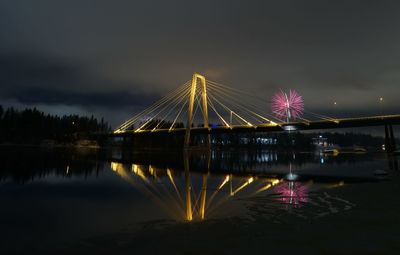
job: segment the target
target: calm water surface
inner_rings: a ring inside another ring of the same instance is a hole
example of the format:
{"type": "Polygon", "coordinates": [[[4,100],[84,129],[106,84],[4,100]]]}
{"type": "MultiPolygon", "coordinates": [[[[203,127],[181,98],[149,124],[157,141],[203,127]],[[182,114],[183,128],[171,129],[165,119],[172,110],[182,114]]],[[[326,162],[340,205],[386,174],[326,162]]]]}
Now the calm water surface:
{"type": "Polygon", "coordinates": [[[197,151],[185,154],[165,152],[149,153],[135,153],[116,150],[77,150],[4,147],[0,149],[0,217],[1,239],[0,254],[132,254],[143,252],[150,254],[263,254],[271,252],[287,253],[346,254],[396,254],[399,247],[400,205],[400,180],[397,159],[379,153],[326,155],[316,152],[230,151],[197,151]]]}

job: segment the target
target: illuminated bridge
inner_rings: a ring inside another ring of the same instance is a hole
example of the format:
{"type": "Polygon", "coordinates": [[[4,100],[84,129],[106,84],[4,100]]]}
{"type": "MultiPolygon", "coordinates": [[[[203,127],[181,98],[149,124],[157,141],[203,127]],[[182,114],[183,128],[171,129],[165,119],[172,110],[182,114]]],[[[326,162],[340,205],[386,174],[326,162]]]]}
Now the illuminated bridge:
{"type": "Polygon", "coordinates": [[[283,101],[282,105],[284,109],[283,113],[271,108],[271,102],[262,98],[217,82],[206,80],[204,76],[194,73],[192,79],[188,81],[153,104],[119,126],[113,133],[112,137],[148,137],[160,135],[179,135],[184,137],[183,147],[187,148],[192,144],[191,135],[204,135],[238,133],[261,132],[297,131],[380,126],[385,126],[386,144],[387,151],[394,151],[396,148],[392,125],[400,125],[400,115],[387,115],[350,118],[342,118],[332,117],[305,110],[301,102],[301,109],[291,109],[291,105],[297,103],[290,96],[282,92],[283,101]]]}

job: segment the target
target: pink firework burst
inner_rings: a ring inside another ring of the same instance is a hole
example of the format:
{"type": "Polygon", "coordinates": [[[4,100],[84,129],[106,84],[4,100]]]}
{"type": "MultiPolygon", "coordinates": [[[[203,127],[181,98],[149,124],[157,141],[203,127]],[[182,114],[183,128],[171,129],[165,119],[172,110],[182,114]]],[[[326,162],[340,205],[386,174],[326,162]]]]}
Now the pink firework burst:
{"type": "Polygon", "coordinates": [[[302,97],[294,90],[290,90],[288,94],[282,91],[281,91],[273,96],[272,101],[272,112],[279,118],[286,118],[287,121],[298,118],[303,114],[304,110],[304,103],[302,97]]]}

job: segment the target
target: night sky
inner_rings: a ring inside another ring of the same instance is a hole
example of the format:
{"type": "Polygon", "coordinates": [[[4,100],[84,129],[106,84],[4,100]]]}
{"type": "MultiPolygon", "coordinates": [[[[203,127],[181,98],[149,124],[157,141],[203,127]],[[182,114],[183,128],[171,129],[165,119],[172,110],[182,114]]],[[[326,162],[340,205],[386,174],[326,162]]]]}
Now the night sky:
{"type": "Polygon", "coordinates": [[[382,111],[389,113],[400,113],[400,1],[297,1],[236,1],[232,0],[222,1],[203,1],[65,0],[5,0],[0,2],[0,103],[7,106],[26,107],[36,107],[47,112],[61,114],[79,113],[105,116],[114,126],[169,91],[190,79],[193,72],[198,72],[213,80],[262,96],[268,101],[278,89],[295,89],[304,97],[306,109],[328,114],[333,111],[333,102],[338,102],[336,111],[356,115],[378,114],[382,111]],[[384,106],[379,106],[379,97],[384,97],[384,106]]]}

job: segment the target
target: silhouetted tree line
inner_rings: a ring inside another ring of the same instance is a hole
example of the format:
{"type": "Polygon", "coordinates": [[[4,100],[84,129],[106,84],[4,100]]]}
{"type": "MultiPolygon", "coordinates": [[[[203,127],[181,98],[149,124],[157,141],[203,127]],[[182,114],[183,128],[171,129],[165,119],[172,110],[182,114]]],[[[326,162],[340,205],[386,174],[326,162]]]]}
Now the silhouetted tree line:
{"type": "Polygon", "coordinates": [[[76,115],[67,115],[61,116],[46,114],[34,108],[33,109],[17,110],[12,107],[5,109],[0,105],[0,143],[39,143],[45,140],[54,140],[58,142],[73,142],[80,139],[87,139],[90,135],[109,132],[111,129],[108,123],[103,120],[105,119],[97,120],[94,116],[88,117],[84,117],[76,115]]]}

